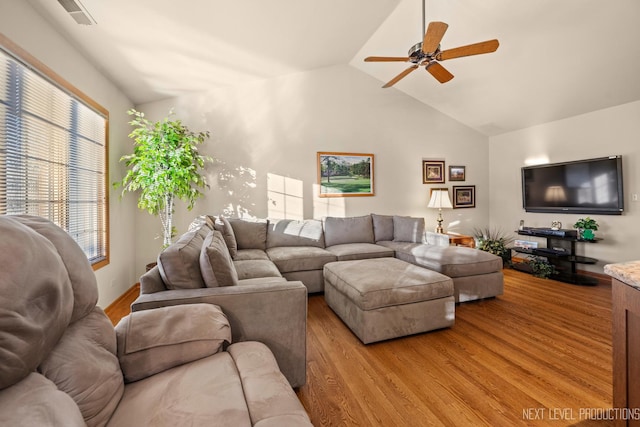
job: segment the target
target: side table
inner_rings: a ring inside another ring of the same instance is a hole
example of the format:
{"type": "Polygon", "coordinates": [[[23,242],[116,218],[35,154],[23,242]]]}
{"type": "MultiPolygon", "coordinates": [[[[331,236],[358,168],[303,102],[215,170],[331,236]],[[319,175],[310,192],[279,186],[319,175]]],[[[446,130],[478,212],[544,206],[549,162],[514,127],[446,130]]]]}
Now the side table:
{"type": "Polygon", "coordinates": [[[449,236],[449,240],[451,245],[462,246],[473,248],[475,248],[475,239],[471,236],[464,235],[456,233],[449,232],[445,235],[449,236]]]}

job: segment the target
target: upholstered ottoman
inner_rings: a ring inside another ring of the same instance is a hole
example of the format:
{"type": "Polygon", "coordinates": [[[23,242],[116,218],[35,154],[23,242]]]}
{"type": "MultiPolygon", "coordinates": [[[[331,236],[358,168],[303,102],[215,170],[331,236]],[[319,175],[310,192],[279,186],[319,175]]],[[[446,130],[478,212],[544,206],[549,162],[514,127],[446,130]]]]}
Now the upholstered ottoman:
{"type": "Polygon", "coordinates": [[[448,327],[454,324],[455,304],[454,291],[452,279],[442,274],[425,269],[395,258],[377,258],[360,260],[332,262],[324,265],[325,300],[331,308],[364,344],[448,327]]]}

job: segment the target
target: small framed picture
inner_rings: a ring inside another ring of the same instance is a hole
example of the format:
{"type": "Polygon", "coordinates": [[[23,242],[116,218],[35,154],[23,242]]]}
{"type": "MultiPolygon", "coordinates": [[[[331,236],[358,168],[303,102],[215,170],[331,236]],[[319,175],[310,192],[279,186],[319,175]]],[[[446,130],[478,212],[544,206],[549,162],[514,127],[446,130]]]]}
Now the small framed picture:
{"type": "Polygon", "coordinates": [[[445,162],[438,160],[423,160],[422,165],[423,179],[423,183],[426,184],[445,183],[445,162]]]}
{"type": "Polygon", "coordinates": [[[475,185],[470,185],[468,186],[453,186],[453,208],[475,208],[475,185]]]}
{"type": "Polygon", "coordinates": [[[465,181],[466,178],[465,173],[465,166],[449,166],[449,181],[465,181]]]}

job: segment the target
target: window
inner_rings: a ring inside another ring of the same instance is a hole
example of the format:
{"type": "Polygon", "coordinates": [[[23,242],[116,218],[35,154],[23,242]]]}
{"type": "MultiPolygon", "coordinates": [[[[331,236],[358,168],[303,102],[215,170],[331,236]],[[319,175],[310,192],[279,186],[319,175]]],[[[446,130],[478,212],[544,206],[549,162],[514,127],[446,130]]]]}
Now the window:
{"type": "Polygon", "coordinates": [[[108,264],[108,184],[107,165],[108,111],[94,102],[49,69],[0,34],[0,214],[27,214],[40,216],[51,220],[69,233],[82,248],[95,269],[108,264]]]}

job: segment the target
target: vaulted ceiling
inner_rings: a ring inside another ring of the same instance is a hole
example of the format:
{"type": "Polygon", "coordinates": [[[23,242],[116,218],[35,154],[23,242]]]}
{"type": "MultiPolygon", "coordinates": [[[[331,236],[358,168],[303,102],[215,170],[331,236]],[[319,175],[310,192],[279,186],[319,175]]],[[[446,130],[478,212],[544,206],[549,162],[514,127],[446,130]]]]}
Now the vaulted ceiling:
{"type": "MultiPolygon", "coordinates": [[[[232,85],[335,65],[348,64],[378,79],[382,85],[408,66],[402,63],[363,63],[365,56],[406,56],[408,49],[422,39],[422,0],[255,0],[233,1],[209,0],[80,0],[98,24],[89,26],[78,25],[55,0],[27,0],[137,104],[219,86],[232,85]]],[[[426,21],[443,21],[450,25],[441,43],[444,49],[495,38],[499,39],[500,46],[496,53],[450,60],[442,63],[456,78],[442,85],[420,68],[386,91],[401,91],[486,135],[495,135],[640,99],[640,0],[517,0],[426,0],[426,21]]]]}

